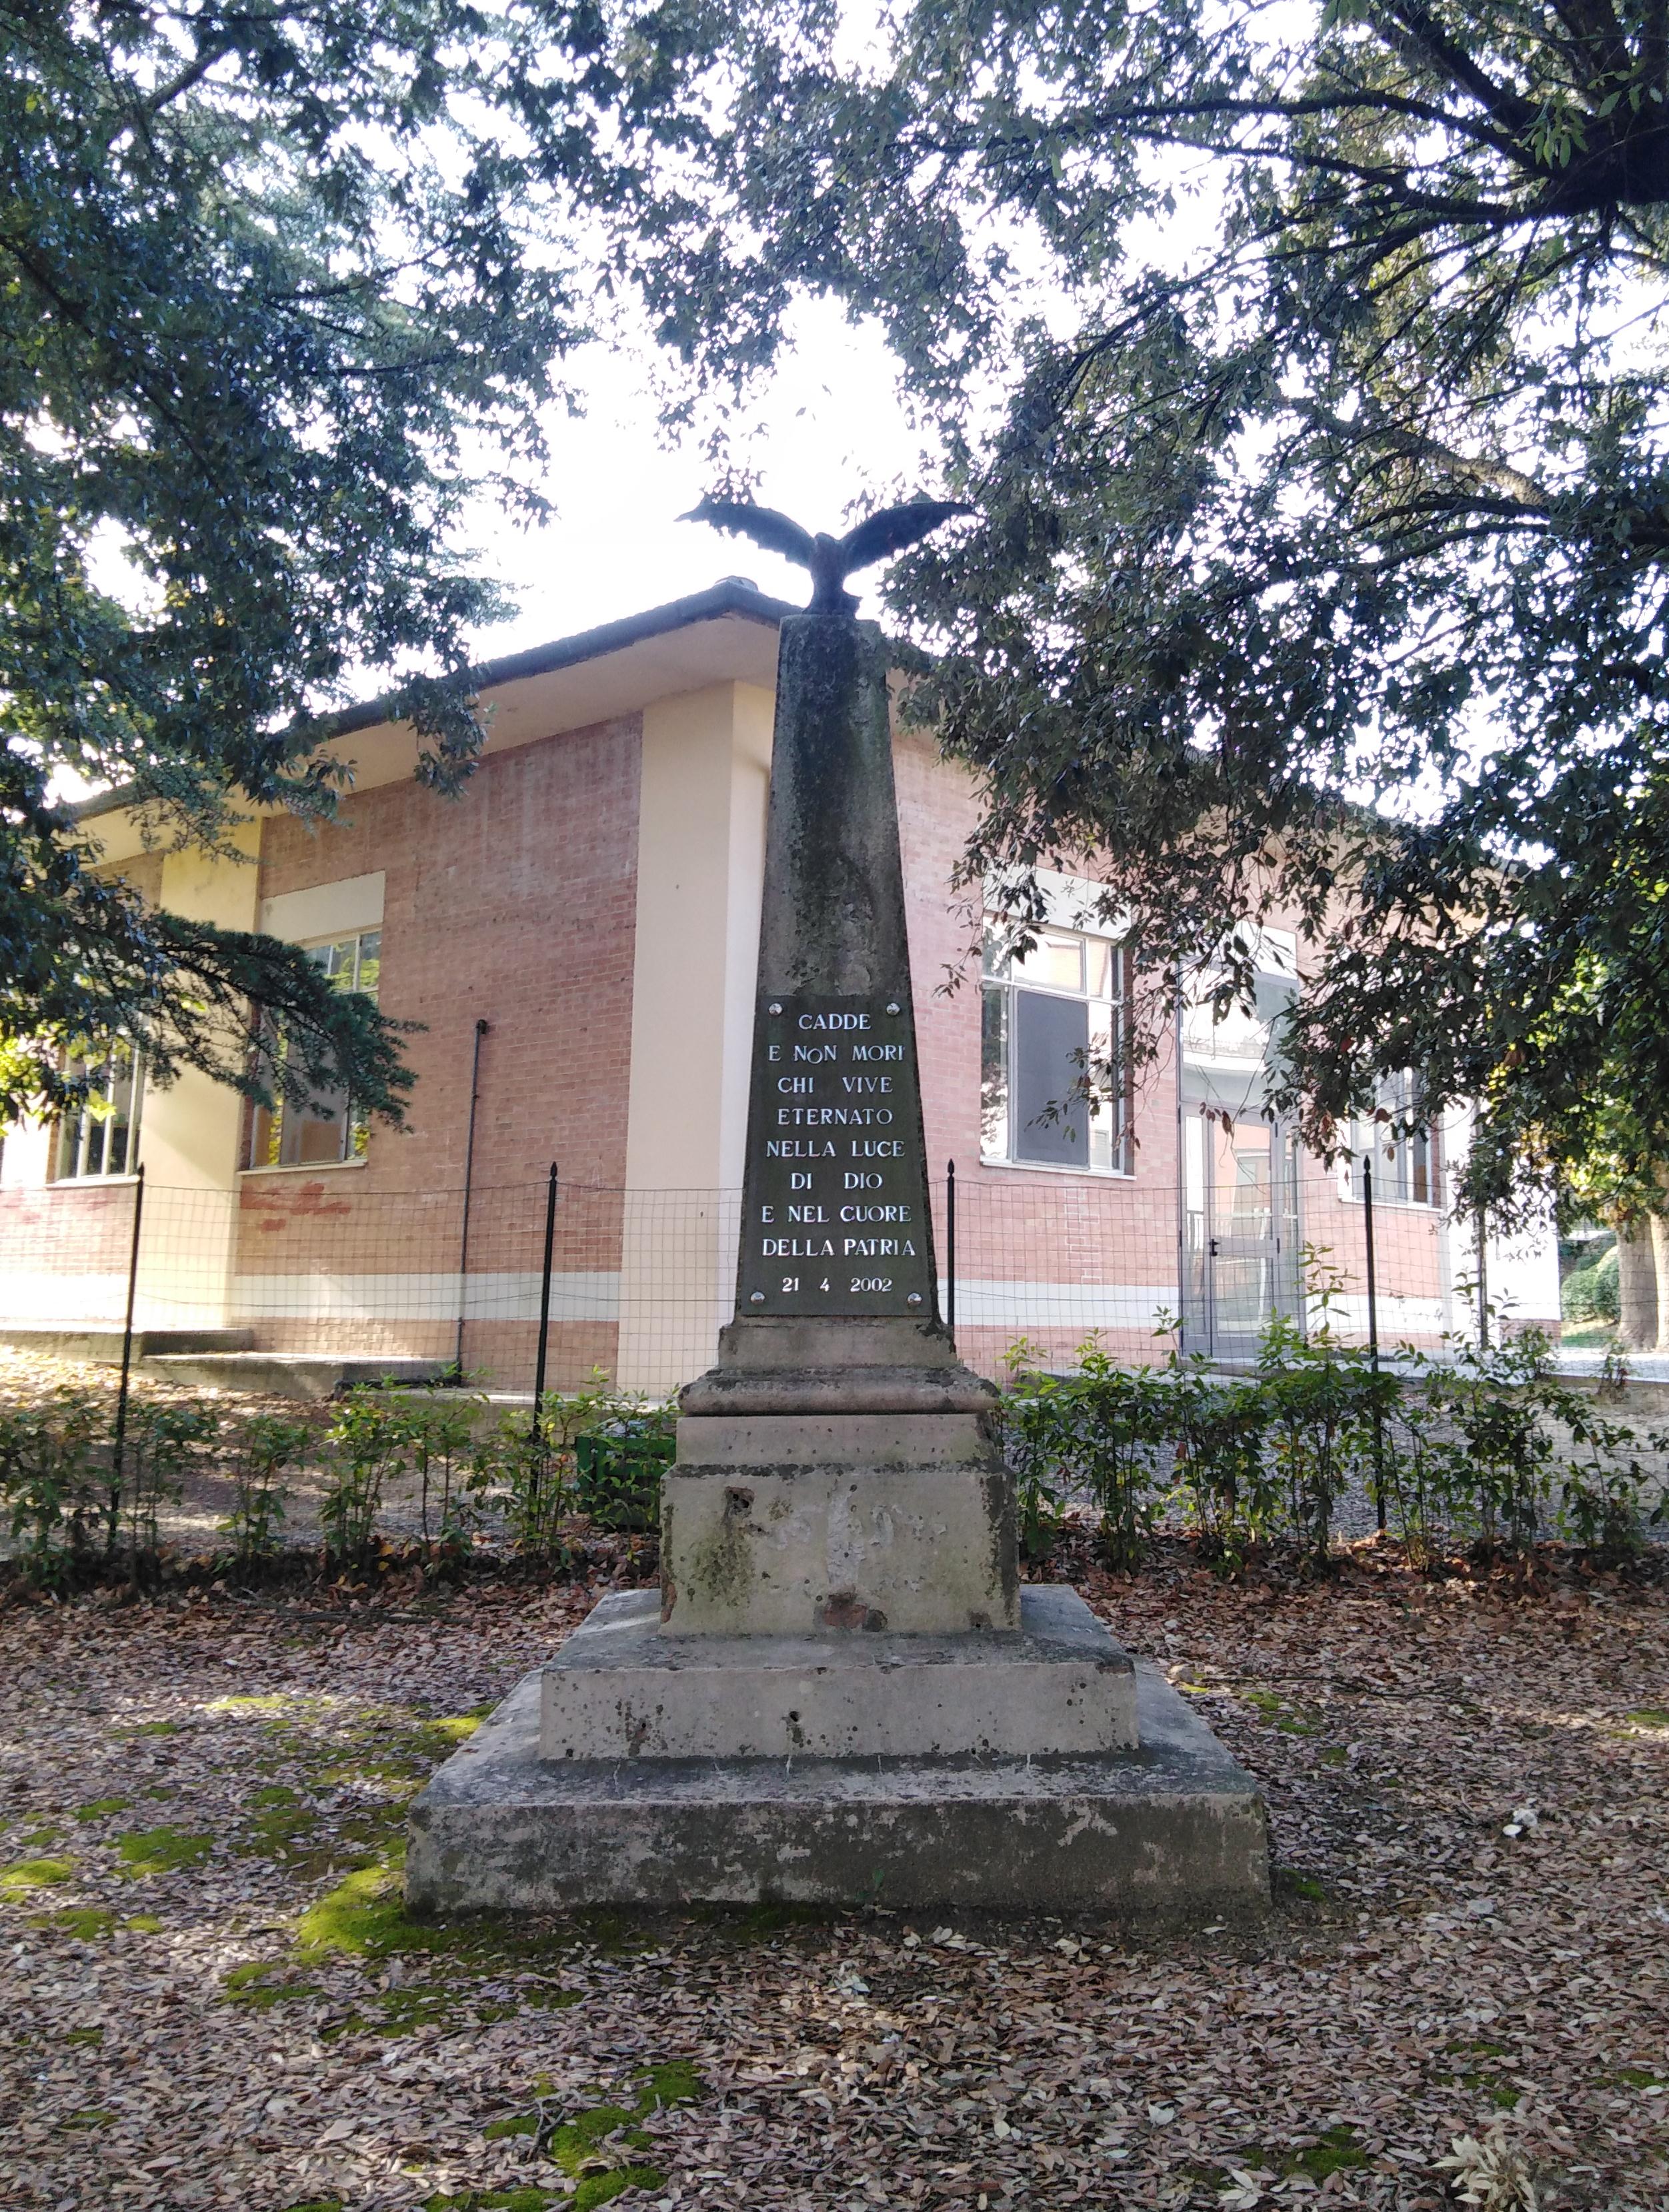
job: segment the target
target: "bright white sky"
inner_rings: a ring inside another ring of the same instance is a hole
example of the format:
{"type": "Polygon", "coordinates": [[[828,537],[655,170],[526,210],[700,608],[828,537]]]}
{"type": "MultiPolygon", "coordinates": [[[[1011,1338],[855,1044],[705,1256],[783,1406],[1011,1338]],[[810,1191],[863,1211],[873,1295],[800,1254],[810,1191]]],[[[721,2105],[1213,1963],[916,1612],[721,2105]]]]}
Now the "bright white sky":
{"type": "MultiPolygon", "coordinates": [[[[677,520],[712,485],[714,475],[695,434],[670,451],[657,434],[654,397],[628,357],[599,351],[571,365],[586,395],[586,415],[548,424],[554,460],[546,489],[559,514],[547,527],[533,533],[508,525],[491,511],[478,513],[468,537],[484,566],[515,589],[522,610],[515,621],[482,630],[476,641],[482,659],[536,646],[707,587],[725,574],[746,575],[766,592],[803,604],[810,591],[804,573],[747,541],[677,520]]],[[[844,530],[853,501],[944,489],[898,397],[891,362],[878,333],[850,330],[834,307],[818,304],[798,313],[792,356],[756,402],[757,430],[735,447],[737,464],[759,471],[752,495],[761,503],[781,507],[810,529],[844,530]]],[[[883,568],[853,580],[867,616],[879,611],[873,591],[883,568]]]]}

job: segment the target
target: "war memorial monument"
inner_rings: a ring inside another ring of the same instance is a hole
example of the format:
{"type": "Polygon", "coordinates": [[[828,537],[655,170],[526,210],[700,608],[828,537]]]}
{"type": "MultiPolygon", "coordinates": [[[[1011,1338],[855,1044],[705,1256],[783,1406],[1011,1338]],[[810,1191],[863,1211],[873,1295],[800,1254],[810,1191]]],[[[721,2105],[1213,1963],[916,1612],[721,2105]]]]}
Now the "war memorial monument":
{"type": "Polygon", "coordinates": [[[525,1678],[422,1792],[412,1809],[406,1875],[410,1905],[428,1912],[709,1901],[1221,1914],[1267,1901],[1267,1815],[1257,1786],[1155,1670],[1132,1662],[1071,1588],[1020,1582],[1013,1482],[996,1442],[993,1388],[960,1364],[938,1307],[882,637],[841,588],[846,573],[913,543],[956,509],[925,501],[871,518],[841,540],[810,535],[771,511],[709,501],[696,514],[784,550],[813,572],[812,605],[781,625],[736,1316],[720,1333],[715,1364],[681,1393],[677,1459],[664,1484],[660,1589],[607,1595],[550,1662],[525,1678]]]}

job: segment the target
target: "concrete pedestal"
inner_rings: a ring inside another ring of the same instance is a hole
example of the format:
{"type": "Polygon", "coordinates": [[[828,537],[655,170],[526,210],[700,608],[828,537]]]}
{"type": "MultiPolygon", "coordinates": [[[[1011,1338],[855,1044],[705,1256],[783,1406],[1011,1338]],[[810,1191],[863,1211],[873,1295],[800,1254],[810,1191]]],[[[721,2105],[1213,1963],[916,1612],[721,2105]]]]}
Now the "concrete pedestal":
{"type": "Polygon", "coordinates": [[[415,1911],[562,1910],[597,1903],[652,1906],[774,1901],[921,1910],[1097,1911],[1183,1917],[1250,1916],[1268,1905],[1267,1816],[1259,1788],[1153,1669],[1134,1668],[1140,1747],[1092,1755],[542,1759],[538,1740],[545,1670],[531,1674],[426,1788],[413,1808],[407,1859],[407,1900],[415,1911]]]}
{"type": "Polygon", "coordinates": [[[424,1790],[413,1808],[407,1857],[407,1899],[416,1911],[558,1910],[594,1903],[652,1905],[764,1901],[1041,1911],[1092,1909],[1183,1916],[1255,1913],[1269,1899],[1267,1818],[1259,1788],[1156,1672],[1131,1663],[1074,1592],[1063,1588],[1026,1589],[1020,1631],[950,1637],[668,1638],[657,1632],[653,1592],[605,1598],[552,1665],[529,1675],[424,1790]]]}

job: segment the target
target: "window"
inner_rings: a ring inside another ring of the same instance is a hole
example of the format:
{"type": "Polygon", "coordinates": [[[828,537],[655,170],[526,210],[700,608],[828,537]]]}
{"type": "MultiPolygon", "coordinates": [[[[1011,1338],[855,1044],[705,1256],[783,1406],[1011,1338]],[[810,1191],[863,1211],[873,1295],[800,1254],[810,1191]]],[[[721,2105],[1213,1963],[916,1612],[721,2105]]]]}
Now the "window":
{"type": "Polygon", "coordinates": [[[1107,939],[1051,927],[1039,929],[1031,949],[1023,954],[1010,950],[1013,933],[996,917],[987,917],[982,1042],[982,1156],[986,1159],[1128,1173],[1129,1114],[1123,1075],[1127,954],[1107,939]]]}
{"type": "Polygon", "coordinates": [[[1405,1126],[1419,1109],[1421,1091],[1418,1078],[1411,1073],[1382,1079],[1380,1088],[1380,1109],[1385,1118],[1357,1125],[1356,1154],[1371,1156],[1375,1200],[1435,1207],[1442,1203],[1441,1167],[1436,1132],[1419,1126],[1398,1134],[1398,1125],[1405,1126]]]}
{"type": "MultiPolygon", "coordinates": [[[[369,1130],[365,1116],[357,1111],[344,1088],[317,1093],[301,1106],[281,1099],[274,1110],[257,1107],[251,1112],[246,1165],[251,1169],[337,1164],[365,1156],[369,1130]]],[[[366,931],[309,948],[310,957],[339,990],[359,990],[375,1000],[379,979],[380,931],[366,931]]],[[[264,1048],[281,1067],[287,1052],[287,1041],[276,1028],[264,1038],[264,1048]]]]}
{"type": "Polygon", "coordinates": [[[143,1060],[125,1041],[117,1041],[103,1054],[67,1060],[64,1073],[70,1079],[86,1079],[90,1085],[86,1105],[58,1124],[53,1172],[57,1180],[132,1175],[137,1164],[139,1127],[143,1085],[143,1060]]]}

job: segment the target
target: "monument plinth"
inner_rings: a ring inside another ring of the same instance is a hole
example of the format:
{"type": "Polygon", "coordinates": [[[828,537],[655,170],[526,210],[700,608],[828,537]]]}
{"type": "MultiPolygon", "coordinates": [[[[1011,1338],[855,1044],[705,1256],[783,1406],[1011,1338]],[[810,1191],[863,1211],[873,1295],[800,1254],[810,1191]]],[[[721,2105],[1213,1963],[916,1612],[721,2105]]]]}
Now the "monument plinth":
{"type": "Polygon", "coordinates": [[[1012,1489],[990,1429],[995,1392],[958,1363],[939,1317],[890,742],[884,646],[877,630],[841,609],[813,610],[781,628],[735,1321],[720,1334],[717,1364],[682,1394],[677,1460],[664,1490],[662,1627],[669,1633],[816,1635],[833,1629],[911,1634],[1018,1628],[1012,1489]]]}
{"type": "Polygon", "coordinates": [[[801,557],[819,580],[811,610],[782,623],[737,1297],[713,1367],[681,1393],[677,1458],[663,1487],[662,1589],[605,1598],[550,1665],[526,1679],[415,1803],[407,1860],[408,1898],[427,1910],[712,1900],[1230,1911],[1268,1899],[1267,1822],[1258,1789],[1152,1670],[1135,1667],[1074,1591],[1019,1584],[1013,1484],[997,1440],[994,1388],[961,1364],[938,1312],[883,641],[839,589],[844,569],[908,543],[954,510],[924,503],[873,519],[837,544],[756,509],[706,510],[801,557]]]}

